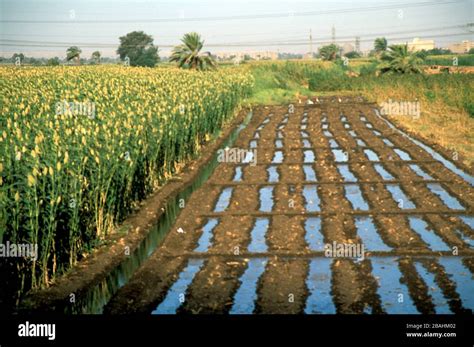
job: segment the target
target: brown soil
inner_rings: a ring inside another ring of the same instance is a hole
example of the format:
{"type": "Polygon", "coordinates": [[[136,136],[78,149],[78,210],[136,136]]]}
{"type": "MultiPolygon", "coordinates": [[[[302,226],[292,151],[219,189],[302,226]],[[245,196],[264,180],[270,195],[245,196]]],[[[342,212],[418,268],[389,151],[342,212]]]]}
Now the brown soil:
{"type": "Polygon", "coordinates": [[[450,247],[457,246],[467,268],[474,272],[474,251],[454,232],[459,229],[466,235],[474,236],[474,231],[462,222],[458,215],[474,216],[474,188],[437,162],[426,152],[392,130],[373,111],[373,105],[356,98],[329,98],[316,105],[296,106],[293,114],[284,106],[257,108],[249,124],[240,134],[233,147],[248,148],[251,141],[257,140],[257,164],[221,163],[206,183],[191,195],[184,209],[162,243],[126,284],[116,294],[104,309],[107,314],[149,313],[160,304],[190,258],[203,258],[204,263],[187,288],[184,302],[176,313],[227,313],[232,308],[234,295],[242,284],[241,277],[248,267],[248,260],[255,257],[268,259],[265,270],[258,279],[254,313],[302,313],[309,294],[307,284],[310,258],[324,256],[323,252],[311,250],[306,240],[305,221],[308,216],[321,217],[321,232],[325,243],[360,243],[355,221],[355,216],[371,216],[381,239],[394,250],[387,252],[373,251],[366,254],[367,259],[358,262],[350,258],[335,258],[331,266],[331,292],[337,313],[383,313],[382,304],[377,292],[378,286],[372,272],[370,256],[398,256],[402,278],[418,310],[423,313],[434,313],[436,308],[431,299],[427,286],[413,264],[412,256],[425,257],[423,263],[435,277],[453,312],[462,312],[463,308],[453,282],[436,260],[440,255],[449,256],[450,252],[434,252],[409,225],[408,216],[421,216],[435,234],[450,247]],[[324,118],[340,149],[349,153],[348,167],[357,179],[363,198],[370,207],[368,211],[354,210],[345,193],[345,183],[331,150],[329,138],[324,135],[320,122],[324,118]],[[368,148],[377,153],[384,168],[395,177],[390,183],[398,184],[416,208],[408,210],[401,209],[364,152],[368,148]],[[256,217],[267,217],[270,224],[265,236],[267,250],[260,252],[248,252],[256,217]],[[439,183],[466,208],[462,211],[450,210],[439,197],[427,188],[426,182],[439,183]],[[195,251],[207,220],[218,217],[219,223],[213,230],[208,251],[201,253],[195,251]],[[307,210],[303,190],[305,185],[316,185],[321,209],[313,213],[307,210]],[[259,189],[273,186],[273,207],[270,213],[261,211],[259,189]],[[229,187],[233,189],[228,208],[217,213],[214,208],[223,189],[229,187]],[[302,125],[316,157],[314,163],[304,163],[302,125]],[[434,179],[427,181],[416,175],[406,164],[416,163],[434,179]],[[302,165],[312,165],[318,182],[306,182],[302,165]],[[270,165],[278,168],[279,182],[269,183],[267,169],[270,165]],[[395,152],[394,147],[407,152],[412,159],[404,162],[395,152]],[[243,178],[240,182],[233,181],[236,166],[243,167],[243,178]],[[361,113],[381,135],[377,137],[360,118],[361,113]],[[348,130],[354,130],[367,146],[361,148],[348,130]],[[283,163],[272,163],[276,151],[283,151],[283,163]],[[277,148],[275,141],[279,131],[282,135],[283,148],[277,148]],[[342,113],[351,129],[346,129],[340,119],[342,113]],[[395,147],[386,145],[381,138],[389,139],[395,147]],[[180,227],[185,233],[177,232],[180,227]]]}

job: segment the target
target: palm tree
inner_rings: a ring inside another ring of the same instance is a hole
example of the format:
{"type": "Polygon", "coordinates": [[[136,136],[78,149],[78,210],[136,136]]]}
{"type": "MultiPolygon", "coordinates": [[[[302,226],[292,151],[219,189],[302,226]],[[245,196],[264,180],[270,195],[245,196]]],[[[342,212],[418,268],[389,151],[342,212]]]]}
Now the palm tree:
{"type": "Polygon", "coordinates": [[[423,63],[423,59],[416,53],[413,53],[408,50],[408,45],[406,44],[404,45],[391,45],[387,51],[383,54],[381,58],[382,62],[379,67],[381,73],[422,73],[421,64],[423,63]]]}
{"type": "Polygon", "coordinates": [[[92,54],[92,59],[96,61],[97,64],[100,64],[101,54],[99,51],[94,51],[92,54]]]}
{"type": "Polygon", "coordinates": [[[80,48],[76,46],[72,46],[67,49],[67,61],[69,61],[73,59],[75,59],[77,64],[79,65],[80,63],[80,55],[82,52],[80,48]]]}
{"type": "Polygon", "coordinates": [[[382,38],[376,38],[374,42],[374,47],[376,52],[379,53],[385,52],[387,49],[387,41],[385,37],[380,37],[382,38]]]}
{"type": "Polygon", "coordinates": [[[204,42],[199,34],[194,32],[185,34],[182,40],[181,40],[183,44],[178,46],[174,47],[172,54],[169,61],[177,62],[179,67],[184,68],[190,69],[205,70],[211,68],[215,68],[216,64],[210,53],[211,52],[200,52],[204,44],[204,42]]]}
{"type": "Polygon", "coordinates": [[[331,61],[336,60],[339,51],[339,47],[338,46],[334,44],[329,44],[331,45],[322,46],[319,50],[320,55],[323,60],[326,60],[331,61]]]}

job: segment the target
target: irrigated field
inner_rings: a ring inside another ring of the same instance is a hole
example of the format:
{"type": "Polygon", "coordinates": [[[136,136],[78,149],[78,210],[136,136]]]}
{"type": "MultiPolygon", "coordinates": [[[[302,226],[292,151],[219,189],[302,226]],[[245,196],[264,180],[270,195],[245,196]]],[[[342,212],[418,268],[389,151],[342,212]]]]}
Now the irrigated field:
{"type": "Polygon", "coordinates": [[[285,107],[258,108],[248,127],[242,131],[234,146],[256,150],[256,165],[222,162],[205,185],[193,194],[163,242],[104,309],[109,313],[293,313],[451,313],[474,309],[472,290],[474,266],[474,178],[458,170],[432,150],[401,133],[378,115],[374,105],[352,99],[339,101],[334,97],[314,106],[298,106],[293,114],[285,107]],[[329,257],[323,246],[335,243],[339,245],[365,245],[365,259],[347,256],[329,257]]]}

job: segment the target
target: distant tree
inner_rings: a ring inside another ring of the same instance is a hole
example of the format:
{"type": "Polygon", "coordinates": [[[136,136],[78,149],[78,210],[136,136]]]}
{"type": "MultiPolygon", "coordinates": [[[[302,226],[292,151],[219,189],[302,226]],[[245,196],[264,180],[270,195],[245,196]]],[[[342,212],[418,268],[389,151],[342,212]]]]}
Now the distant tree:
{"type": "Polygon", "coordinates": [[[52,58],[48,59],[47,63],[45,63],[49,66],[56,66],[60,65],[60,59],[57,57],[52,58]]]}
{"type": "Polygon", "coordinates": [[[67,49],[67,53],[66,57],[67,61],[70,61],[74,59],[79,66],[80,63],[80,55],[82,52],[82,51],[79,47],[75,46],[72,46],[67,49]]]}
{"type": "Polygon", "coordinates": [[[353,51],[351,51],[343,55],[346,57],[350,59],[359,58],[361,57],[361,54],[359,52],[353,51]]]}
{"type": "Polygon", "coordinates": [[[22,53],[14,53],[12,56],[12,61],[15,65],[18,61],[20,64],[24,63],[25,57],[26,56],[22,53]]]}
{"type": "Polygon", "coordinates": [[[330,44],[325,46],[320,47],[319,51],[320,57],[321,55],[322,60],[333,61],[338,57],[339,47],[334,44],[330,44]]]}
{"type": "Polygon", "coordinates": [[[34,65],[32,66],[37,66],[41,65],[41,61],[38,59],[31,57],[29,59],[29,64],[34,65]]]}
{"type": "Polygon", "coordinates": [[[387,49],[387,41],[385,37],[380,37],[382,38],[376,38],[374,42],[374,48],[376,53],[380,54],[386,51],[387,49]]]}
{"type": "Polygon", "coordinates": [[[159,62],[158,47],[154,46],[152,36],[146,34],[142,31],[135,31],[129,33],[124,36],[120,37],[120,45],[117,51],[121,60],[125,60],[128,58],[131,66],[144,66],[153,67],[159,62]]]}
{"type": "Polygon", "coordinates": [[[424,50],[422,51],[426,53],[426,55],[441,55],[452,54],[451,50],[447,49],[439,48],[436,48],[428,50],[424,50]]]}
{"type": "Polygon", "coordinates": [[[101,58],[101,53],[98,51],[94,51],[92,54],[91,58],[96,64],[100,64],[101,58]]]}
{"type": "Polygon", "coordinates": [[[402,74],[415,73],[422,73],[421,67],[423,60],[418,53],[413,53],[408,50],[408,45],[391,45],[387,51],[382,54],[381,58],[382,62],[379,67],[380,73],[398,73],[402,74]]]}
{"type": "Polygon", "coordinates": [[[474,48],[471,48],[468,52],[468,54],[474,54],[474,48]]]}
{"type": "Polygon", "coordinates": [[[216,67],[216,64],[210,52],[201,52],[204,44],[204,40],[201,40],[201,36],[198,33],[192,32],[184,35],[182,39],[182,44],[178,46],[174,47],[170,60],[173,62],[177,62],[179,67],[189,69],[205,70],[216,67]]]}

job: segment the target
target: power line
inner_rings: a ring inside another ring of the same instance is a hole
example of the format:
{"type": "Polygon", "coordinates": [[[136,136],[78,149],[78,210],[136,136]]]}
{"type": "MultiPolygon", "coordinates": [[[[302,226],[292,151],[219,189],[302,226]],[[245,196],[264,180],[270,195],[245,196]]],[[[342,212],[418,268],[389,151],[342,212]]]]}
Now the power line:
{"type": "MultiPolygon", "coordinates": [[[[299,40],[301,41],[277,42],[245,43],[243,42],[206,44],[207,47],[219,48],[226,47],[249,47],[272,46],[307,46],[308,42],[307,40],[299,40]]],[[[11,42],[0,43],[0,47],[3,46],[8,47],[12,46],[31,47],[51,47],[62,48],[73,45],[68,43],[52,43],[52,44],[36,42],[22,44],[11,42]]],[[[117,48],[119,44],[109,44],[91,43],[87,44],[85,43],[80,45],[82,48],[117,48]]],[[[449,37],[464,36],[468,34],[464,32],[462,33],[439,34],[437,37],[449,37]]],[[[389,38],[387,39],[395,41],[406,40],[413,38],[413,36],[405,36],[389,38]]],[[[162,45],[158,44],[157,47],[162,48],[172,48],[176,46],[172,45],[162,45]]],[[[320,44],[327,44],[332,41],[328,40],[326,41],[313,41],[313,43],[320,44]]],[[[360,40],[360,42],[372,42],[374,38],[365,38],[360,40]]],[[[419,35],[418,38],[430,38],[433,36],[419,35]]],[[[345,41],[336,41],[336,43],[345,43],[345,41]]]]}
{"type": "Polygon", "coordinates": [[[176,17],[167,18],[133,19],[123,18],[125,19],[92,19],[78,20],[74,19],[64,20],[1,20],[0,23],[36,24],[85,24],[98,23],[98,24],[149,23],[182,22],[222,21],[258,19],[297,17],[340,14],[348,13],[377,11],[393,9],[444,5],[462,2],[466,0],[448,0],[444,1],[433,1],[415,2],[399,4],[391,4],[374,6],[340,9],[324,10],[286,13],[270,13],[245,15],[225,16],[195,17],[184,18],[176,17]]]}
{"type": "MultiPolygon", "coordinates": [[[[458,29],[469,30],[473,23],[465,23],[467,24],[441,27],[436,27],[422,28],[410,30],[405,30],[389,32],[381,32],[363,36],[365,42],[375,39],[377,37],[386,36],[389,40],[391,35],[396,35],[414,33],[418,35],[422,32],[439,31],[443,30],[458,29]]],[[[42,45],[49,45],[72,46],[70,45],[90,47],[92,45],[101,47],[104,46],[115,47],[119,45],[119,43],[76,42],[38,41],[27,40],[7,39],[0,39],[0,42],[5,42],[11,45],[14,43],[20,46],[23,45],[35,44],[42,45]]],[[[286,44],[294,42],[308,42],[306,38],[299,36],[299,38],[274,41],[265,40],[251,41],[243,41],[231,43],[218,43],[206,44],[206,46],[219,46],[233,45],[237,44],[242,46],[247,45],[264,45],[271,43],[275,45],[282,44],[286,44]]],[[[319,37],[316,42],[312,39],[314,39],[310,30],[310,41],[313,40],[313,43],[318,43],[336,42],[335,34],[330,37],[319,37]]],[[[343,42],[346,40],[354,40],[354,35],[348,36],[338,37],[337,42],[343,42]]],[[[157,44],[158,47],[173,47],[175,45],[157,44]]],[[[435,36],[439,36],[442,34],[436,34],[435,36]]],[[[360,38],[361,34],[356,36],[360,38]]]]}

